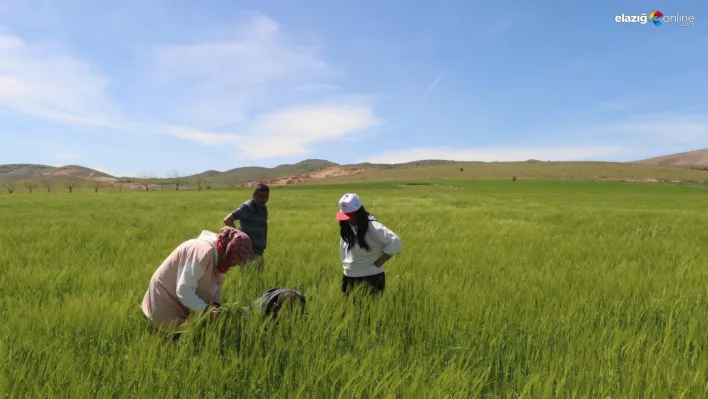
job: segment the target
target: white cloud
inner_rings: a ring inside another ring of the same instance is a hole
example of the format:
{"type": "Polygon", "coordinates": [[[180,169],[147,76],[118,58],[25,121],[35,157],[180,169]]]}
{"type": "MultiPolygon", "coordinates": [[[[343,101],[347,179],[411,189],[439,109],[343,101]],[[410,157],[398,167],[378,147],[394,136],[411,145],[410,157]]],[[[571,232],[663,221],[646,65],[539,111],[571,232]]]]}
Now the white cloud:
{"type": "Polygon", "coordinates": [[[290,107],[260,116],[242,133],[217,133],[192,129],[184,127],[168,126],[163,128],[165,133],[179,138],[196,141],[205,145],[230,145],[240,150],[242,155],[249,159],[261,159],[278,157],[306,155],[310,152],[305,145],[319,141],[332,140],[348,140],[354,138],[359,131],[379,125],[380,120],[374,116],[371,107],[358,104],[316,104],[290,107]]]}
{"type": "Polygon", "coordinates": [[[152,60],[153,75],[158,88],[178,88],[176,97],[166,99],[173,110],[171,123],[192,125],[207,129],[227,124],[246,122],[251,113],[263,107],[286,101],[289,95],[302,94],[303,88],[313,90],[331,89],[333,87],[322,80],[331,73],[331,68],[320,56],[319,46],[294,44],[278,23],[270,18],[258,15],[254,17],[227,40],[185,45],[160,45],[156,47],[152,60]]]}
{"type": "Polygon", "coordinates": [[[69,153],[57,153],[59,154],[55,154],[55,158],[65,160],[75,159],[79,157],[75,154],[69,153]]]}
{"type": "Polygon", "coordinates": [[[68,124],[114,127],[105,114],[111,107],[106,91],[110,81],[99,73],[87,62],[61,53],[57,54],[46,46],[28,44],[18,37],[0,34],[0,107],[6,107],[25,114],[44,118],[68,124]]]}
{"type": "Polygon", "coordinates": [[[310,145],[321,140],[351,140],[354,133],[380,124],[369,103],[352,100],[353,96],[336,93],[337,87],[327,80],[337,71],[321,58],[319,45],[299,44],[274,20],[265,16],[256,15],[222,40],[182,44],[157,44],[146,53],[138,53],[146,62],[143,76],[128,75],[129,80],[119,82],[122,88],[141,103],[125,103],[126,108],[132,106],[134,113],[127,118],[108,113],[114,105],[108,89],[111,82],[87,62],[43,45],[30,44],[15,36],[0,36],[0,105],[31,115],[65,124],[79,124],[114,128],[117,133],[165,135],[193,141],[206,145],[231,145],[248,158],[257,159],[308,154],[310,145]],[[326,93],[330,101],[316,100],[326,93]]]}
{"type": "Polygon", "coordinates": [[[375,126],[380,122],[378,118],[374,117],[370,107],[355,105],[308,105],[288,108],[265,115],[257,119],[252,128],[252,133],[262,136],[293,139],[304,143],[308,143],[318,140],[327,139],[342,138],[354,132],[375,126]]]}
{"type": "Polygon", "coordinates": [[[447,147],[425,148],[416,148],[394,151],[371,156],[359,162],[384,163],[402,163],[428,159],[460,161],[502,162],[525,161],[530,159],[558,161],[569,161],[594,159],[626,154],[630,151],[626,148],[614,146],[570,146],[566,147],[494,147],[463,149],[455,149],[447,147]]]}

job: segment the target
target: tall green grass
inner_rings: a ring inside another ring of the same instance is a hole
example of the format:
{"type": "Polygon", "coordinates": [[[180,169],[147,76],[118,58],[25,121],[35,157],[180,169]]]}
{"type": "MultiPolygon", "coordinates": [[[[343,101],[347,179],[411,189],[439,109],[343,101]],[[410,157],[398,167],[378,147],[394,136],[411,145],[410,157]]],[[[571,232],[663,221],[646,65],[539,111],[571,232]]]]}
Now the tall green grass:
{"type": "Polygon", "coordinates": [[[399,188],[395,185],[271,191],[269,242],[263,279],[236,270],[228,273],[223,294],[231,310],[217,318],[189,320],[184,336],[175,343],[150,329],[139,308],[152,273],[175,246],[205,229],[218,231],[222,218],[250,195],[247,191],[21,194],[0,196],[0,396],[6,397],[353,397],[707,397],[708,389],[708,255],[705,251],[708,191],[697,188],[604,184],[507,183],[457,184],[462,190],[443,190],[441,186],[399,188]],[[356,191],[373,214],[402,237],[405,252],[387,263],[387,290],[378,300],[346,301],[339,292],[338,226],[334,218],[338,198],[346,191],[356,191]],[[290,319],[287,312],[276,326],[239,310],[273,285],[301,290],[308,298],[306,319],[290,319]]]}

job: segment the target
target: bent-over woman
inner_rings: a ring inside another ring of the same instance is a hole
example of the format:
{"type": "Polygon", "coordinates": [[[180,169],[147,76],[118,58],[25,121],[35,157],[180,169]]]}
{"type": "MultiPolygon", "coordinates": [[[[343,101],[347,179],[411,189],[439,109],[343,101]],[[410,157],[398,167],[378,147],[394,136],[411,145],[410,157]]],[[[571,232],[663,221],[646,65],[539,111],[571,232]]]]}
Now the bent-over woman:
{"type": "Polygon", "coordinates": [[[243,232],[233,227],[222,227],[218,234],[208,231],[202,231],[200,237],[183,242],[168,256],[154,273],[142,303],[142,311],[154,327],[167,331],[177,328],[192,314],[201,314],[208,311],[210,307],[214,310],[220,306],[222,285],[226,274],[231,267],[241,264],[252,256],[252,246],[250,238],[243,232]]]}

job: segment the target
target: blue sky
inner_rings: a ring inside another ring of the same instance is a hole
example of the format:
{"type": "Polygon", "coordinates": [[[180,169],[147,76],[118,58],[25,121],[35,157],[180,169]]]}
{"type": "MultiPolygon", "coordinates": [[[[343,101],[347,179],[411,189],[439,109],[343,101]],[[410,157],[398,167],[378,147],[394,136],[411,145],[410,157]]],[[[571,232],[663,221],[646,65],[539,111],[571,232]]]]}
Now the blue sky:
{"type": "Polygon", "coordinates": [[[631,160],[708,147],[708,3],[701,1],[549,2],[393,1],[176,1],[0,0],[0,163],[80,164],[118,175],[191,173],[250,165],[273,166],[315,157],[338,162],[402,162],[427,158],[488,161],[541,160],[631,160]],[[637,15],[657,10],[666,15],[694,16],[694,27],[615,22],[616,14],[637,15]]]}

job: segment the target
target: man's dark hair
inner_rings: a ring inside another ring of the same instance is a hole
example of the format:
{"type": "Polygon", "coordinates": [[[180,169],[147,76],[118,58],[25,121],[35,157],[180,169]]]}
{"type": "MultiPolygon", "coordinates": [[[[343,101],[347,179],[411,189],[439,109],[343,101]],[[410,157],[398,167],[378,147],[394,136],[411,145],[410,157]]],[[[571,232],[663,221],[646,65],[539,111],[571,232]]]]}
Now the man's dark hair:
{"type": "Polygon", "coordinates": [[[357,231],[356,236],[349,221],[340,221],[340,236],[347,244],[347,249],[350,250],[358,243],[359,247],[369,252],[371,251],[370,245],[366,242],[365,237],[369,226],[370,216],[363,205],[356,212],[355,216],[357,227],[357,231]]]}
{"type": "Polygon", "coordinates": [[[289,300],[299,302],[300,306],[299,310],[302,315],[305,311],[306,300],[304,296],[298,295],[298,293],[292,290],[287,290],[270,299],[270,301],[266,303],[265,310],[265,315],[275,318],[285,302],[289,300]]]}
{"type": "Polygon", "coordinates": [[[266,184],[260,183],[259,183],[254,186],[254,194],[261,192],[264,192],[269,193],[269,188],[266,184]]]}

